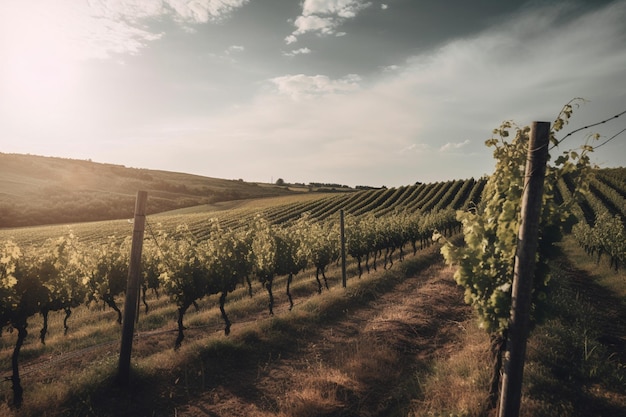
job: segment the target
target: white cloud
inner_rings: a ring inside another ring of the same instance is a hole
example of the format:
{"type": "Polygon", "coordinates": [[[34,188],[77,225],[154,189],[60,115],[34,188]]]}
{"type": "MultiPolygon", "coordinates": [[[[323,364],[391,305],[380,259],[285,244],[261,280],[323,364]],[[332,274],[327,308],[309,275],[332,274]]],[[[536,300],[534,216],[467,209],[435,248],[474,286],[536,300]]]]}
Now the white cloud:
{"type": "Polygon", "coordinates": [[[350,74],[340,79],[332,80],[328,76],[322,75],[308,76],[301,73],[296,75],[287,75],[273,78],[269,81],[274,84],[280,94],[288,96],[295,100],[331,94],[354,91],[358,90],[361,78],[355,74],[350,74]]]}
{"type": "Polygon", "coordinates": [[[237,53],[245,51],[245,47],[240,45],[232,45],[228,47],[225,52],[226,54],[230,54],[237,53]]]}
{"type": "Polygon", "coordinates": [[[439,150],[441,152],[446,152],[452,150],[456,150],[466,146],[466,145],[470,144],[470,140],[466,140],[462,142],[453,143],[449,142],[442,146],[439,150]]]}
{"type": "Polygon", "coordinates": [[[381,3],[381,8],[382,10],[386,10],[388,9],[388,5],[383,3],[382,5],[381,3]]]}
{"type": "Polygon", "coordinates": [[[294,23],[297,28],[297,30],[293,32],[293,35],[300,35],[309,32],[318,32],[322,34],[332,34],[336,25],[336,20],[332,17],[322,17],[315,15],[302,15],[297,18],[294,23]]]}
{"type": "Polygon", "coordinates": [[[230,13],[246,4],[250,0],[195,0],[191,1],[187,0],[163,0],[174,12],[175,18],[187,23],[205,23],[212,20],[217,20],[221,19],[230,13]]]}
{"type": "Polygon", "coordinates": [[[400,67],[397,65],[394,64],[390,65],[383,67],[383,72],[393,72],[397,71],[400,67]]]}
{"type": "Polygon", "coordinates": [[[403,148],[399,151],[400,154],[409,153],[420,153],[429,152],[431,147],[428,144],[424,143],[411,143],[411,144],[403,148]]]}
{"type": "Polygon", "coordinates": [[[125,19],[132,23],[136,23],[142,19],[161,15],[165,13],[165,4],[161,1],[136,1],[102,0],[90,0],[85,2],[90,14],[98,17],[113,20],[125,19]]]}
{"type": "Polygon", "coordinates": [[[302,15],[306,16],[311,15],[336,15],[345,18],[351,18],[355,16],[357,12],[368,6],[368,2],[357,0],[304,0],[302,15]]]}
{"type": "Polygon", "coordinates": [[[311,49],[307,48],[308,47],[305,47],[287,52],[283,52],[283,55],[291,57],[298,55],[302,55],[309,54],[312,52],[311,49]]]}
{"type": "Polygon", "coordinates": [[[286,44],[291,44],[297,42],[297,37],[293,35],[288,35],[290,36],[285,37],[285,40],[286,44]]]}
{"type": "Polygon", "coordinates": [[[152,20],[168,17],[177,22],[190,32],[195,31],[190,25],[222,20],[236,9],[246,4],[250,0],[169,0],[155,1],[91,0],[76,8],[76,2],[69,0],[64,0],[66,5],[60,6],[56,3],[49,7],[58,8],[73,8],[78,11],[74,16],[74,22],[69,22],[73,29],[72,34],[81,44],[81,51],[89,58],[106,58],[112,54],[137,53],[146,46],[148,42],[156,40],[162,37],[162,33],[156,33],[150,29],[147,23],[152,20]]]}
{"type": "Polygon", "coordinates": [[[296,28],[285,40],[287,44],[297,41],[297,36],[311,32],[320,35],[327,35],[336,34],[336,36],[344,36],[345,32],[336,33],[336,30],[345,20],[354,18],[363,9],[370,6],[372,3],[361,0],[305,0],[302,6],[302,14],[295,19],[294,24],[296,28]]]}
{"type": "MultiPolygon", "coordinates": [[[[246,4],[249,0],[164,0],[160,1],[138,0],[91,0],[87,1],[61,0],[50,1],[42,0],[24,0],[19,2],[13,1],[0,1],[0,24],[3,39],[7,42],[20,44],[26,40],[31,50],[45,50],[45,44],[54,41],[56,45],[63,45],[66,59],[108,58],[115,54],[137,54],[150,42],[160,39],[163,34],[150,28],[149,23],[155,20],[170,18],[187,29],[191,25],[221,20],[237,9],[246,4]]],[[[3,41],[0,45],[0,54],[6,46],[3,41]]]]}

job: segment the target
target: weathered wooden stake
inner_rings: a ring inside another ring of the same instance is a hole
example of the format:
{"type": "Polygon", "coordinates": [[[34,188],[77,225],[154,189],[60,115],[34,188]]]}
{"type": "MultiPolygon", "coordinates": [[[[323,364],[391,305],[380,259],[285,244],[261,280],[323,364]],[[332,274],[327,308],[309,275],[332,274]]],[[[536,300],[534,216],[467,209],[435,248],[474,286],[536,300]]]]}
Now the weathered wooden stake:
{"type": "Polygon", "coordinates": [[[145,224],[145,216],[147,196],[147,191],[138,191],[136,201],[132,241],[129,270],[125,300],[122,333],[117,381],[119,385],[125,386],[129,384],[130,380],[130,360],[132,349],[132,343],[134,331],[134,325],[137,309],[140,283],[141,263],[142,248],[145,224]]]}
{"type": "Polygon", "coordinates": [[[340,224],[341,246],[341,256],[342,278],[342,288],[346,288],[347,284],[346,271],[346,263],[345,242],[345,238],[344,215],[344,211],[343,208],[340,212],[340,224]]]}
{"type": "Polygon", "coordinates": [[[536,255],[538,243],[538,236],[547,159],[550,128],[550,122],[533,122],[531,126],[521,209],[521,219],[515,260],[513,285],[512,290],[512,302],[506,353],[504,359],[504,370],[501,387],[499,417],[517,417],[519,413],[526,348],[526,344],[529,331],[530,314],[533,282],[536,264],[536,255]]]}

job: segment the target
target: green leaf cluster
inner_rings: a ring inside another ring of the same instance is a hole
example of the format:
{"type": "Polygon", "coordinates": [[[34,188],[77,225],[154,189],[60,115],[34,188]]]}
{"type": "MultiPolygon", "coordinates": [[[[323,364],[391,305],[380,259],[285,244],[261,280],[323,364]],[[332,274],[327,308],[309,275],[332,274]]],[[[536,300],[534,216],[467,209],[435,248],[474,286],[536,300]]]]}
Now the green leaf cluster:
{"type": "MultiPolygon", "coordinates": [[[[520,127],[510,121],[505,121],[493,133],[493,137],[486,141],[486,145],[492,148],[496,166],[486,185],[481,204],[470,211],[457,213],[457,219],[461,222],[465,246],[456,246],[447,241],[441,249],[447,263],[459,266],[454,275],[457,283],[465,288],[465,301],[474,307],[482,327],[489,332],[503,334],[508,329],[511,304],[511,294],[520,220],[521,202],[523,192],[530,130],[528,126],[520,127]]],[[[561,240],[563,229],[571,215],[571,201],[558,205],[554,197],[555,187],[560,176],[568,173],[577,177],[582,185],[589,162],[588,152],[592,149],[586,146],[579,152],[567,152],[552,165],[548,164],[545,181],[535,274],[533,284],[532,323],[540,320],[544,305],[547,301],[549,278],[547,261],[555,252],[555,243],[561,240]]],[[[568,122],[572,114],[574,100],[565,106],[552,126],[551,136],[553,145],[559,144],[554,135],[568,122]]]]}
{"type": "Polygon", "coordinates": [[[16,288],[17,280],[15,274],[18,260],[22,255],[20,248],[12,241],[5,241],[0,248],[0,300],[2,300],[2,304],[0,304],[0,326],[4,326],[8,320],[11,308],[15,307],[17,300],[16,288]]]}

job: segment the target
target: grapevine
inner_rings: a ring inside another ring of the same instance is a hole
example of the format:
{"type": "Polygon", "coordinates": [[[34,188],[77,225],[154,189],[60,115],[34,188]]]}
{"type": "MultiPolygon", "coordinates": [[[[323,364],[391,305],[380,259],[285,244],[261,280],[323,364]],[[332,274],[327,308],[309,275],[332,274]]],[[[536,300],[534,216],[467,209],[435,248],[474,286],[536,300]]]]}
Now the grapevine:
{"type": "Polygon", "coordinates": [[[304,213],[294,224],[289,227],[278,229],[276,235],[277,250],[276,273],[280,275],[288,275],[286,292],[290,305],[289,310],[292,310],[294,304],[290,290],[293,279],[293,277],[306,268],[311,256],[310,246],[308,246],[306,238],[308,231],[308,214],[304,213]]]}
{"type": "Polygon", "coordinates": [[[89,300],[101,300],[116,312],[118,325],[122,323],[122,313],[116,302],[115,298],[126,290],[126,285],[128,274],[128,268],[130,252],[130,238],[126,238],[120,242],[115,236],[110,236],[107,242],[93,248],[89,256],[85,258],[85,266],[89,272],[85,281],[91,290],[88,296],[89,300]]]}
{"type": "Polygon", "coordinates": [[[69,328],[67,322],[72,310],[84,302],[88,290],[84,284],[87,278],[85,267],[84,251],[81,247],[76,236],[71,231],[68,235],[48,242],[37,256],[39,278],[44,287],[47,294],[40,306],[40,312],[43,317],[43,326],[40,333],[40,340],[44,344],[47,331],[48,313],[54,311],[64,310],[65,314],[64,321],[64,329],[66,335],[69,328]]]}
{"type": "MultiPolygon", "coordinates": [[[[492,335],[492,351],[496,353],[495,357],[489,406],[493,407],[497,398],[502,353],[504,349],[509,322],[514,263],[520,219],[519,215],[524,183],[529,127],[520,127],[509,121],[494,130],[494,137],[486,141],[486,145],[494,148],[496,166],[485,187],[483,203],[473,211],[457,212],[457,219],[462,223],[466,246],[456,246],[447,241],[441,249],[447,263],[459,266],[454,276],[458,284],[465,288],[465,301],[473,306],[483,327],[492,335]]],[[[545,180],[536,268],[533,289],[533,304],[531,321],[539,321],[546,298],[549,279],[547,260],[555,251],[554,244],[561,239],[562,230],[569,215],[569,205],[557,206],[553,197],[555,190],[553,186],[566,172],[575,178],[583,178],[589,164],[588,153],[592,148],[585,146],[582,152],[567,152],[557,159],[554,165],[548,167],[545,180]]],[[[572,103],[568,103],[562,110],[552,128],[551,141],[557,143],[554,136],[568,121],[572,113],[572,103]]]]}

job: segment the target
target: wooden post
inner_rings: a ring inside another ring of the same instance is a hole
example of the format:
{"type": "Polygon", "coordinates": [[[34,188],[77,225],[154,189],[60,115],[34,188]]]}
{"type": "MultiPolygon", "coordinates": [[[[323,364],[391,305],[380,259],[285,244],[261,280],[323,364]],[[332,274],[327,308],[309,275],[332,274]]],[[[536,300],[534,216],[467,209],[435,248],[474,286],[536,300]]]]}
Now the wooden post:
{"type": "Polygon", "coordinates": [[[519,413],[527,338],[529,331],[531,301],[534,275],[535,271],[539,226],[541,215],[542,203],[550,130],[550,122],[533,122],[531,126],[521,209],[521,220],[518,236],[518,242],[515,260],[512,293],[512,302],[506,353],[504,359],[504,369],[500,399],[499,417],[517,417],[519,413]]]}
{"type": "Polygon", "coordinates": [[[130,381],[130,360],[132,348],[132,343],[134,331],[134,324],[137,311],[141,268],[141,260],[142,248],[145,224],[145,216],[147,196],[147,192],[143,191],[138,191],[136,201],[132,241],[129,270],[125,299],[122,334],[120,352],[118,372],[118,385],[127,386],[130,381]]]}
{"type": "Polygon", "coordinates": [[[347,287],[346,270],[346,263],[345,242],[345,238],[344,215],[344,211],[343,208],[340,212],[340,224],[341,246],[341,256],[342,278],[342,287],[345,288],[347,287]]]}

